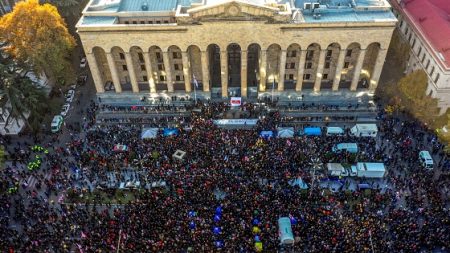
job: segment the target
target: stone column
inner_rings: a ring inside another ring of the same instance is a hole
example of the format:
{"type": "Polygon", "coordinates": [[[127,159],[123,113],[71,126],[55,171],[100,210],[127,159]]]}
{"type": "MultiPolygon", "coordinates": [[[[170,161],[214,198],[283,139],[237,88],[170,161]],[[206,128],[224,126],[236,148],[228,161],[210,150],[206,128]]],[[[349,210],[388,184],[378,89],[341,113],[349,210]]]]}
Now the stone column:
{"type": "Polygon", "coordinates": [[[210,90],[210,84],[209,86],[210,78],[208,64],[208,52],[206,51],[201,51],[201,59],[202,75],[203,91],[205,92],[209,92],[210,90]]]}
{"type": "Polygon", "coordinates": [[[267,51],[265,50],[261,50],[260,53],[260,57],[259,62],[260,60],[259,73],[260,80],[259,85],[259,90],[260,92],[264,92],[266,89],[266,82],[267,64],[267,51]]]}
{"type": "Polygon", "coordinates": [[[135,72],[134,65],[132,60],[131,53],[127,52],[126,51],[125,56],[128,72],[129,74],[132,87],[132,91],[135,93],[139,93],[139,89],[135,72]]]}
{"type": "Polygon", "coordinates": [[[316,74],[315,82],[314,87],[314,91],[316,92],[320,91],[321,87],[321,83],[323,74],[324,63],[325,61],[326,51],[328,50],[324,49],[326,50],[320,50],[319,60],[317,69],[316,74]]]}
{"type": "Polygon", "coordinates": [[[166,79],[168,90],[168,92],[174,92],[174,88],[172,80],[171,71],[171,65],[169,57],[169,53],[168,51],[164,51],[163,54],[163,59],[164,67],[166,75],[166,79]]]}
{"type": "Polygon", "coordinates": [[[148,78],[148,81],[151,94],[152,93],[156,93],[156,85],[153,77],[153,73],[152,66],[150,58],[150,52],[143,52],[144,59],[145,63],[146,70],[148,78]]]}
{"type": "Polygon", "coordinates": [[[306,58],[307,51],[305,50],[300,50],[300,54],[298,66],[298,70],[296,86],[295,90],[298,92],[302,90],[303,78],[304,73],[304,69],[306,58]]]}
{"type": "Polygon", "coordinates": [[[98,66],[98,64],[94,54],[92,53],[87,53],[86,56],[93,79],[96,89],[97,93],[101,93],[105,92],[104,87],[104,82],[98,66]]]}
{"type": "Polygon", "coordinates": [[[363,64],[366,51],[365,49],[361,49],[359,54],[355,68],[351,85],[350,90],[352,91],[356,91],[357,87],[360,77],[361,71],[363,64]]]}
{"type": "Polygon", "coordinates": [[[278,87],[278,91],[284,91],[285,72],[286,64],[287,50],[281,50],[280,63],[279,70],[278,87]]]}
{"type": "Polygon", "coordinates": [[[222,92],[222,97],[224,98],[228,97],[228,55],[227,51],[220,51],[221,72],[221,76],[222,92]]]}
{"type": "Polygon", "coordinates": [[[371,78],[369,86],[370,91],[371,90],[375,90],[378,84],[379,80],[382,70],[385,60],[387,52],[387,49],[380,49],[378,53],[377,57],[373,71],[372,75],[371,73],[371,78]]]}
{"type": "Polygon", "coordinates": [[[247,97],[247,85],[248,87],[247,80],[247,68],[248,52],[244,50],[242,50],[241,53],[241,96],[243,97],[247,97]]]}
{"type": "Polygon", "coordinates": [[[332,89],[333,91],[337,91],[339,89],[339,85],[341,78],[342,73],[342,69],[344,64],[346,52],[346,49],[341,49],[339,55],[335,72],[335,77],[334,77],[332,89]]]}
{"type": "Polygon", "coordinates": [[[189,62],[189,58],[187,52],[182,52],[182,56],[183,72],[184,77],[185,89],[186,92],[190,92],[192,91],[191,84],[191,79],[189,62]]]}
{"type": "Polygon", "coordinates": [[[111,74],[115,90],[116,93],[121,93],[122,91],[122,89],[119,76],[117,71],[117,67],[113,58],[112,53],[106,53],[106,56],[108,64],[111,74]]]}

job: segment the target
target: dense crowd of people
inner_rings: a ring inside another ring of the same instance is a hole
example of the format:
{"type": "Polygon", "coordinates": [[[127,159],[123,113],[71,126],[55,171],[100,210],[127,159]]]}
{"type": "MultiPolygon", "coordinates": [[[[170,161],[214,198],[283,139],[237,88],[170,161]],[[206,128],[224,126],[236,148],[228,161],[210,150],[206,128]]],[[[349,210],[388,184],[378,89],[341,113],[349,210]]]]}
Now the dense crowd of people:
{"type": "MultiPolygon", "coordinates": [[[[259,130],[276,130],[282,118],[278,112],[262,112],[261,108],[248,104],[240,108],[255,118],[264,113],[254,130],[220,129],[211,121],[231,109],[225,103],[198,105],[187,120],[189,128],[180,125],[178,136],[165,137],[160,133],[155,139],[142,139],[140,135],[143,126],[114,124],[107,126],[96,125],[95,112],[100,108],[92,102],[83,121],[83,133],[71,133],[70,143],[60,143],[56,140],[49,143],[37,142],[50,150],[43,157],[41,168],[30,171],[25,169],[27,160],[35,154],[31,149],[31,143],[19,143],[19,147],[10,150],[15,161],[0,172],[0,252],[112,252],[120,248],[122,252],[249,252],[260,251],[275,252],[280,249],[277,220],[281,217],[290,217],[295,241],[293,252],[412,252],[437,250],[447,253],[450,249],[449,164],[436,137],[417,122],[399,120],[380,113],[380,130],[378,138],[343,136],[304,136],[286,139],[278,138],[264,139],[259,136],[259,130]],[[367,191],[326,191],[313,182],[327,177],[325,172],[319,170],[315,175],[311,169],[311,158],[317,159],[324,164],[329,162],[354,163],[356,158],[347,153],[336,154],[331,152],[332,145],[343,142],[357,142],[360,150],[357,159],[369,162],[383,162],[388,166],[388,190],[374,189],[367,191]],[[97,188],[101,181],[107,180],[106,173],[118,173],[125,168],[146,173],[142,181],[154,182],[163,180],[167,186],[133,190],[113,189],[89,189],[87,182],[97,188]],[[115,197],[119,191],[135,196],[131,201],[117,205],[103,205],[104,197],[93,198],[88,201],[80,201],[79,194],[93,194],[101,190],[115,197]],[[435,170],[424,170],[418,160],[418,151],[428,149],[435,156],[435,170]],[[20,183],[32,174],[40,181],[32,189],[20,183]],[[300,178],[310,187],[304,190],[288,183],[294,178],[300,178]],[[171,156],[178,150],[186,151],[186,155],[182,161],[171,156]],[[121,152],[112,150],[115,144],[127,145],[128,149],[121,152]],[[80,177],[75,177],[73,168],[77,168],[80,177]]],[[[111,107],[102,110],[117,110],[111,107]]]]}

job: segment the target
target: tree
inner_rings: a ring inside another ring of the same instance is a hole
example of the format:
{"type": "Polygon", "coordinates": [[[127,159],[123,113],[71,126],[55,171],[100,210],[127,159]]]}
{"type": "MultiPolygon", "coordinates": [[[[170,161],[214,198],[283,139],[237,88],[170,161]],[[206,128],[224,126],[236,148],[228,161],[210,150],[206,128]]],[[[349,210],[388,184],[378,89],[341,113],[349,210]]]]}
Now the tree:
{"type": "Polygon", "coordinates": [[[40,5],[38,0],[28,0],[17,3],[12,12],[3,16],[0,20],[0,40],[6,43],[5,50],[15,58],[19,63],[28,65],[36,73],[40,73],[44,72],[52,82],[68,83],[74,80],[75,74],[70,62],[70,55],[75,45],[75,40],[69,33],[65,23],[54,6],[47,4],[40,5]]]}
{"type": "Polygon", "coordinates": [[[26,71],[21,67],[8,55],[0,51],[0,106],[1,108],[10,112],[5,123],[5,129],[10,123],[11,119],[16,119],[17,124],[19,125],[19,120],[23,120],[29,128],[36,131],[38,129],[35,125],[31,125],[29,119],[41,120],[47,109],[46,98],[44,92],[34,85],[30,79],[26,75],[26,71]]]}

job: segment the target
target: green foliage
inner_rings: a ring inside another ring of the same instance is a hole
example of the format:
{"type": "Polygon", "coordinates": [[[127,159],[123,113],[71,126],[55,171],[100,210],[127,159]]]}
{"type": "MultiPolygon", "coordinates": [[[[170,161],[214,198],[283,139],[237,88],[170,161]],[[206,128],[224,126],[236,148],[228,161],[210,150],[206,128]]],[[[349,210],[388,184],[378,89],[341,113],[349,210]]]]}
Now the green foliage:
{"type": "Polygon", "coordinates": [[[5,147],[1,145],[0,146],[0,169],[3,169],[4,164],[5,160],[5,147]]]}

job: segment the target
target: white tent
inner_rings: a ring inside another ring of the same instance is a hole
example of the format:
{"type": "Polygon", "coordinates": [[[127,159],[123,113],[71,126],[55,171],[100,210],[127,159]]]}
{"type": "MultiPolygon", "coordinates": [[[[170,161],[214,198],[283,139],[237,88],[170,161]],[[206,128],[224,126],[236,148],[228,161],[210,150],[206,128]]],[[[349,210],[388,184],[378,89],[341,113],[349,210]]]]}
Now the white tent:
{"type": "Polygon", "coordinates": [[[142,131],[141,135],[141,139],[147,139],[156,138],[156,137],[158,133],[158,128],[144,128],[142,131]]]}
{"type": "Polygon", "coordinates": [[[278,134],[276,135],[280,138],[290,138],[294,137],[294,129],[293,127],[281,128],[281,127],[277,129],[278,134]]]}

